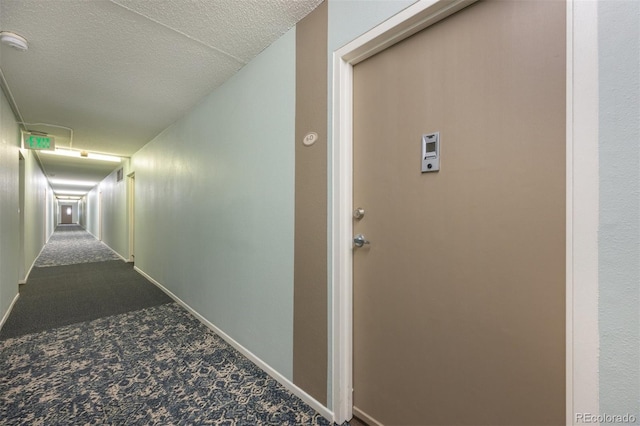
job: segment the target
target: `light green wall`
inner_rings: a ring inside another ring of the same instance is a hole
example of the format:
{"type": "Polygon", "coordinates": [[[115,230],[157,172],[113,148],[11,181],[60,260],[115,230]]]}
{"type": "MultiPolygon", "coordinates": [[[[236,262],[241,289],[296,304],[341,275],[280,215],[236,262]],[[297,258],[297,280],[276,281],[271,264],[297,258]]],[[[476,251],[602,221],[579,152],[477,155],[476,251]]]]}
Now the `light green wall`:
{"type": "Polygon", "coordinates": [[[98,185],[91,190],[83,199],[83,204],[87,207],[84,209],[86,213],[84,220],[83,227],[96,238],[100,239],[99,224],[99,212],[100,208],[99,203],[99,194],[100,190],[98,185]]]}
{"type": "Polygon", "coordinates": [[[33,151],[29,150],[23,150],[25,161],[25,262],[27,274],[43,247],[53,231],[52,221],[57,217],[57,212],[53,212],[53,193],[33,151]]]}
{"type": "MultiPolygon", "coordinates": [[[[42,173],[43,180],[42,181],[45,187],[46,197],[45,207],[43,205],[43,211],[39,212],[36,211],[32,212],[36,215],[41,214],[45,216],[45,244],[49,240],[55,229],[58,223],[57,219],[57,215],[59,211],[58,203],[54,193],[48,182],[42,173]]],[[[77,217],[77,211],[74,217],[77,217]]],[[[41,170],[39,166],[37,170],[41,170]]]]}
{"type": "Polygon", "coordinates": [[[24,256],[20,257],[19,222],[19,165],[20,129],[4,94],[0,92],[0,240],[0,318],[4,316],[18,292],[18,282],[24,280],[44,245],[54,230],[55,215],[53,194],[32,150],[23,150],[25,172],[24,191],[24,256]],[[23,268],[19,268],[21,262],[23,262],[23,268]]]}
{"type": "Polygon", "coordinates": [[[128,260],[129,254],[129,250],[127,212],[127,175],[129,172],[129,160],[123,160],[121,166],[123,169],[123,179],[118,182],[116,177],[117,171],[120,167],[115,170],[99,184],[99,189],[102,193],[102,213],[103,217],[102,230],[102,240],[106,244],[123,258],[128,260]]]}
{"type": "Polygon", "coordinates": [[[640,3],[634,0],[601,0],[598,4],[599,105],[600,208],[599,245],[599,274],[600,392],[600,413],[610,415],[632,414],[636,420],[631,424],[640,424],[639,402],[640,398],[640,3]]]}
{"type": "Polygon", "coordinates": [[[292,379],[293,320],[294,147],[295,113],[295,30],[291,30],[269,47],[187,114],[133,156],[131,170],[136,173],[136,266],[159,282],[215,325],[286,377],[292,379]]]}
{"type": "Polygon", "coordinates": [[[10,305],[18,293],[19,238],[18,193],[18,159],[19,131],[18,126],[4,94],[0,91],[0,237],[0,319],[4,317],[10,305]]]}
{"type": "Polygon", "coordinates": [[[85,228],[86,228],[86,213],[87,215],[86,206],[86,198],[82,198],[78,203],[78,208],[79,212],[78,217],[78,221],[79,225],[85,228]]]}

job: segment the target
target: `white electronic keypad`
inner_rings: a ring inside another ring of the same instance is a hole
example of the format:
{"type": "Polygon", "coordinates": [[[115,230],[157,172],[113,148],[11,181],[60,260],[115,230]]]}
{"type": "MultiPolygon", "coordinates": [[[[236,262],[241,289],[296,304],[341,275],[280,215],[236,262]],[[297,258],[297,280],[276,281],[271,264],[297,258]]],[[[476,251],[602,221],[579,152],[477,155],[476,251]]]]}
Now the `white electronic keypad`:
{"type": "Polygon", "coordinates": [[[440,147],[439,132],[422,135],[422,173],[438,171],[440,168],[440,147]]]}

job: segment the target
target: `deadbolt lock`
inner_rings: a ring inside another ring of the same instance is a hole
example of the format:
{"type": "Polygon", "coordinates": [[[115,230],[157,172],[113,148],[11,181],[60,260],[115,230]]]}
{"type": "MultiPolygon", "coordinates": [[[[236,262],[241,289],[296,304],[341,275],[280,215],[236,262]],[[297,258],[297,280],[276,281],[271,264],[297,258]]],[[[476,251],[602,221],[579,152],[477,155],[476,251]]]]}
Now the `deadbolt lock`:
{"type": "Polygon", "coordinates": [[[353,213],[353,217],[356,219],[361,219],[364,215],[365,214],[365,210],[363,208],[359,207],[360,208],[356,208],[353,213]]]}

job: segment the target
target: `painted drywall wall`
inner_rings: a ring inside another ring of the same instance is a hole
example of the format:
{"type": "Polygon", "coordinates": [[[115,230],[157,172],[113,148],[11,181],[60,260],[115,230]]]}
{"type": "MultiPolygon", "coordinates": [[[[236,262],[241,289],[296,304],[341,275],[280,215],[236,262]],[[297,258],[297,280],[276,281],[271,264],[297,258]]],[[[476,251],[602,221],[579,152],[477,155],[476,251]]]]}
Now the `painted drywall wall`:
{"type": "Polygon", "coordinates": [[[295,86],[295,29],[292,29],[206,98],[184,117],[162,133],[133,156],[131,169],[136,175],[136,266],[159,282],[211,322],[287,378],[292,379],[293,312],[294,176],[295,86]]]}
{"type": "Polygon", "coordinates": [[[89,211],[88,206],[88,195],[82,198],[79,203],[80,207],[79,222],[80,226],[88,230],[88,215],[93,212],[89,211]]]}
{"type": "MultiPolygon", "coordinates": [[[[59,206],[58,201],[52,189],[47,182],[46,198],[45,209],[44,213],[45,217],[45,230],[46,242],[47,242],[55,230],[58,223],[57,219],[56,214],[59,210],[59,206]]],[[[73,217],[77,217],[77,212],[76,212],[73,217]]]]}
{"type": "Polygon", "coordinates": [[[24,282],[30,271],[34,262],[55,228],[54,197],[51,189],[33,151],[21,150],[24,159],[24,207],[23,211],[24,225],[23,256],[20,256],[20,239],[19,190],[20,186],[19,155],[21,142],[19,126],[4,94],[0,93],[0,236],[0,316],[3,316],[18,292],[18,282],[24,282]]]}
{"type": "Polygon", "coordinates": [[[296,176],[295,197],[295,248],[294,271],[294,348],[293,369],[294,383],[325,405],[327,401],[327,372],[328,354],[326,350],[328,338],[327,261],[327,159],[326,131],[327,113],[327,2],[323,3],[296,25],[296,108],[295,171],[296,176]],[[313,145],[307,146],[302,143],[304,136],[313,131],[317,133],[318,139],[313,145]]]}
{"type": "Polygon", "coordinates": [[[98,239],[100,239],[100,227],[99,223],[100,213],[100,205],[99,201],[100,195],[100,190],[99,185],[91,190],[83,199],[84,210],[86,212],[84,224],[82,226],[91,234],[98,239]]]}
{"type": "MultiPolygon", "coordinates": [[[[127,199],[127,182],[125,177],[121,181],[117,181],[117,171],[120,167],[117,168],[99,184],[99,189],[102,193],[102,241],[123,258],[129,258],[128,254],[127,199]]],[[[124,160],[121,164],[124,176],[128,175],[129,160],[124,160]]]]}
{"type": "Polygon", "coordinates": [[[18,293],[19,267],[19,217],[18,213],[19,197],[19,172],[18,165],[19,129],[15,119],[4,94],[0,91],[0,236],[0,319],[4,317],[18,293]]]}
{"type": "Polygon", "coordinates": [[[53,204],[53,193],[45,176],[38,162],[34,151],[28,150],[22,150],[25,160],[25,242],[24,246],[25,252],[25,262],[27,274],[53,231],[51,223],[55,216],[53,204]]]}
{"type": "Polygon", "coordinates": [[[78,216],[79,212],[78,203],[76,200],[72,205],[72,222],[75,224],[79,223],[78,222],[78,216]]]}
{"type": "Polygon", "coordinates": [[[598,3],[599,104],[600,208],[599,244],[599,258],[600,406],[600,415],[634,415],[637,421],[632,424],[640,424],[638,405],[640,397],[640,220],[640,3],[636,1],[623,1],[605,0],[598,3]]]}

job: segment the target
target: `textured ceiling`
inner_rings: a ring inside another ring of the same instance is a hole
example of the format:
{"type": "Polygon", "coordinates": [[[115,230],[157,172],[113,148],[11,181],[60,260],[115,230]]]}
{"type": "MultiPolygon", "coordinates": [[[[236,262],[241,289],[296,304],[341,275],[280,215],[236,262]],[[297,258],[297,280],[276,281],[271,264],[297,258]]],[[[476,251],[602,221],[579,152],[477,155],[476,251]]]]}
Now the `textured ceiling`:
{"type": "MultiPolygon", "coordinates": [[[[202,98],[224,82],[318,5],[320,0],[0,0],[0,30],[16,32],[29,40],[29,50],[23,53],[6,46],[0,46],[0,66],[24,122],[55,124],[73,129],[73,148],[129,156],[183,115],[202,98]]],[[[69,146],[70,132],[66,129],[38,126],[26,126],[55,135],[57,147],[69,146]]]]}

